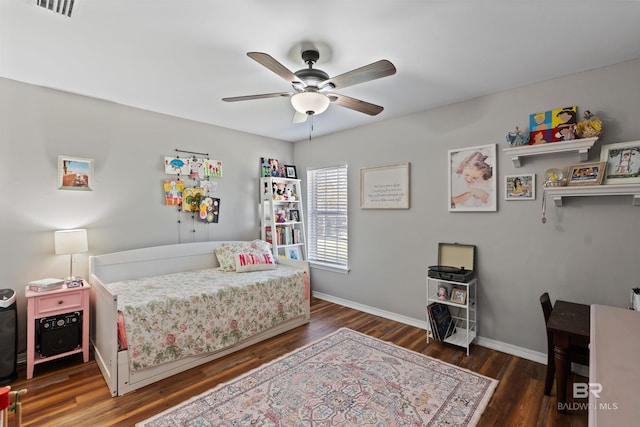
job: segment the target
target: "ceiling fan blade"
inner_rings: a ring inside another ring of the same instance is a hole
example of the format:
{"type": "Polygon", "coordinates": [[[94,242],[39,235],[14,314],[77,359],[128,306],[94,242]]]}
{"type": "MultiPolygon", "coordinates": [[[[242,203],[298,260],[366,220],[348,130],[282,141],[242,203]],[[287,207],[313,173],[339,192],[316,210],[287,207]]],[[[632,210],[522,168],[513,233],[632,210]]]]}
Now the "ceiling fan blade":
{"type": "Polygon", "coordinates": [[[304,85],[304,83],[291,71],[271,56],[265,53],[259,52],[248,52],[247,55],[248,56],[292,84],[296,83],[300,83],[304,85]]]}
{"type": "Polygon", "coordinates": [[[269,98],[278,97],[291,97],[295,93],[281,92],[273,93],[253,95],[230,97],[222,98],[223,101],[228,102],[242,101],[249,100],[269,98]]]}
{"type": "Polygon", "coordinates": [[[357,99],[350,97],[342,95],[336,94],[327,94],[332,103],[360,112],[373,116],[378,114],[383,111],[383,107],[357,99]]]}
{"type": "Polygon", "coordinates": [[[308,115],[297,111],[296,110],[292,120],[292,123],[296,124],[306,122],[308,115]]]}
{"type": "Polygon", "coordinates": [[[396,70],[395,66],[388,60],[381,60],[365,66],[364,66],[342,74],[331,78],[320,83],[318,87],[322,89],[328,86],[335,89],[339,89],[373,80],[395,74],[396,70]]]}

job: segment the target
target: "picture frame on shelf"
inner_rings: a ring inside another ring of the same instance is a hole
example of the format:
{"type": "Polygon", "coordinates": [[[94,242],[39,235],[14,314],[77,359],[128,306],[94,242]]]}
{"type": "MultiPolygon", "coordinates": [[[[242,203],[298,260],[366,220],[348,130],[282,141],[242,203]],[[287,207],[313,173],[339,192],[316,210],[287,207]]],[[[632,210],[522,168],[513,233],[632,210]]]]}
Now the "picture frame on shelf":
{"type": "Polygon", "coordinates": [[[496,144],[485,145],[453,150],[448,150],[448,208],[450,212],[467,211],[497,211],[497,179],[496,156],[496,144]]]}
{"type": "Polygon", "coordinates": [[[459,304],[464,304],[466,303],[467,291],[464,289],[457,288],[453,288],[451,292],[451,296],[450,301],[459,304]]]}
{"type": "Polygon", "coordinates": [[[605,172],[606,162],[591,162],[589,163],[581,163],[570,166],[568,170],[567,183],[568,186],[578,186],[601,185],[605,172]]]}
{"type": "Polygon", "coordinates": [[[90,159],[58,155],[58,190],[67,190],[92,191],[94,164],[94,160],[90,159]]]}
{"type": "Polygon", "coordinates": [[[285,169],[285,165],[280,165],[278,160],[273,158],[268,158],[262,157],[260,161],[261,177],[284,177],[285,169]]]}
{"type": "Polygon", "coordinates": [[[606,162],[606,166],[602,184],[631,184],[640,183],[640,141],[631,141],[629,142],[618,143],[603,145],[601,148],[600,161],[606,162]]]}
{"type": "Polygon", "coordinates": [[[530,144],[533,145],[543,143],[548,143],[573,140],[576,136],[577,118],[577,106],[570,106],[551,110],[530,114],[530,144]]]}
{"type": "Polygon", "coordinates": [[[300,251],[298,247],[287,247],[285,253],[287,258],[295,260],[300,260],[301,258],[300,251]]]}
{"type": "Polygon", "coordinates": [[[289,212],[289,217],[290,221],[298,222],[300,219],[299,210],[295,209],[290,209],[289,212]]]}
{"type": "Polygon", "coordinates": [[[293,165],[286,165],[284,166],[285,170],[286,178],[297,179],[297,174],[296,167],[293,165]]]}
{"type": "Polygon", "coordinates": [[[505,175],[505,180],[504,184],[505,190],[505,200],[509,201],[514,200],[535,200],[536,196],[536,174],[521,174],[519,175],[505,175]]]}

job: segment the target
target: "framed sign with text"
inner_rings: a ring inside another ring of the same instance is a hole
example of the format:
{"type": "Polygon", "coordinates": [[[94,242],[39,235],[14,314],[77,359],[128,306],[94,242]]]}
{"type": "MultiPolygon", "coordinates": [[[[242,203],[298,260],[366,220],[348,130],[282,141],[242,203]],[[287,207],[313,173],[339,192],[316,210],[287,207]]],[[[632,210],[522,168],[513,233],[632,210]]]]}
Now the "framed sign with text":
{"type": "Polygon", "coordinates": [[[363,209],[409,209],[410,196],[409,189],[409,162],[362,168],[360,170],[360,207],[363,209]]]}

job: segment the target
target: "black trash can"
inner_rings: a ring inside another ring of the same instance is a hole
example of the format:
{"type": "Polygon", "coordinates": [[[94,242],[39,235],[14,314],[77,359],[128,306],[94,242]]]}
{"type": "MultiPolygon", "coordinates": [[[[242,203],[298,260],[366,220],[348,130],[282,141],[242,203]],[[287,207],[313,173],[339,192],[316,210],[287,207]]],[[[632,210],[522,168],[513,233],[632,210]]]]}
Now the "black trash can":
{"type": "Polygon", "coordinates": [[[17,312],[15,291],[11,289],[0,289],[0,385],[4,385],[9,383],[17,378],[17,344],[18,340],[17,329],[17,312]]]}

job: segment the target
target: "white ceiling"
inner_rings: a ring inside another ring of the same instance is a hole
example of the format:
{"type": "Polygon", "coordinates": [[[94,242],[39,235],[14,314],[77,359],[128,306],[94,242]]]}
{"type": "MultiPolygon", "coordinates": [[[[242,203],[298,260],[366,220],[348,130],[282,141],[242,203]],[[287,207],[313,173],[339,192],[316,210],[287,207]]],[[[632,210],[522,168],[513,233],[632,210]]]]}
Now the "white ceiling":
{"type": "Polygon", "coordinates": [[[36,0],[0,0],[0,76],[7,78],[120,103],[126,105],[288,141],[309,139],[310,123],[292,124],[293,110],[287,97],[228,103],[220,101],[223,97],[291,91],[289,83],[245,55],[249,51],[266,52],[294,72],[305,66],[299,56],[302,42],[312,42],[319,47],[322,56],[315,66],[334,76],[384,58],[396,65],[396,75],[342,89],[337,92],[383,106],[385,111],[373,117],[332,104],[326,112],[315,117],[313,136],[327,134],[577,72],[592,69],[640,57],[640,1],[488,0],[459,1],[395,0],[76,0],[71,19],[36,6],[36,0]]]}

